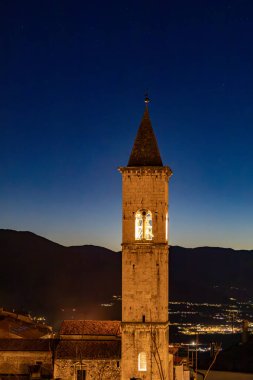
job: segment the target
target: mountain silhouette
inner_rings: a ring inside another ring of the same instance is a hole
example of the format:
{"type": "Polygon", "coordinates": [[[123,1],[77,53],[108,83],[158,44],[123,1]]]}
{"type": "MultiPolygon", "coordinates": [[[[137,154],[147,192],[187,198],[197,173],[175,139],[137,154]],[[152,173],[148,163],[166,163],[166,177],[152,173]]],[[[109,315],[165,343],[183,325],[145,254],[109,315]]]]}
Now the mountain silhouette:
{"type": "MultiPolygon", "coordinates": [[[[11,230],[0,229],[0,251],[1,257],[0,280],[0,307],[29,312],[33,314],[46,316],[49,322],[57,325],[62,319],[73,318],[102,319],[121,319],[121,313],[121,252],[114,252],[106,248],[90,245],[65,247],[30,232],[22,232],[11,230]]],[[[239,251],[223,248],[204,247],[196,248],[184,248],[176,246],[170,247],[169,286],[170,301],[176,300],[198,302],[227,302],[230,296],[245,301],[253,297],[253,280],[252,276],[253,260],[253,251],[239,251]]]]}

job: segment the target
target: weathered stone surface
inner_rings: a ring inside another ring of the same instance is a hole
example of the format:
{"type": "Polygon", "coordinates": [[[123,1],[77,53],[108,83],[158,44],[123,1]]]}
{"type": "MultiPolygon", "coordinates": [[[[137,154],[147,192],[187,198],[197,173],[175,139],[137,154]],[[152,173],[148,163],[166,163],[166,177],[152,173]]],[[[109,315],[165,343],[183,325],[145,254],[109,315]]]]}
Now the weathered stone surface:
{"type": "Polygon", "coordinates": [[[172,173],[169,167],[140,167],[130,168],[120,168],[123,180],[122,218],[123,222],[122,257],[122,360],[121,364],[122,370],[122,380],[128,380],[133,377],[149,380],[154,379],[169,379],[168,327],[168,237],[166,233],[168,213],[168,179],[172,173]],[[137,210],[149,210],[152,215],[152,240],[136,240],[135,231],[135,218],[137,210]],[[146,355],[146,371],[140,371],[138,365],[138,355],[144,351],[146,355]]]}
{"type": "Polygon", "coordinates": [[[41,362],[43,367],[43,372],[48,375],[52,374],[52,355],[50,351],[46,352],[34,351],[18,351],[15,350],[11,351],[0,351],[0,373],[8,375],[29,375],[29,367],[35,365],[39,362],[41,362]]]}
{"type": "Polygon", "coordinates": [[[55,364],[54,378],[60,378],[66,380],[71,380],[76,379],[76,374],[79,369],[85,370],[85,380],[96,380],[100,379],[107,380],[120,380],[120,370],[119,361],[115,360],[96,360],[95,358],[92,360],[83,360],[79,358],[65,359],[56,359],[55,364]]]}

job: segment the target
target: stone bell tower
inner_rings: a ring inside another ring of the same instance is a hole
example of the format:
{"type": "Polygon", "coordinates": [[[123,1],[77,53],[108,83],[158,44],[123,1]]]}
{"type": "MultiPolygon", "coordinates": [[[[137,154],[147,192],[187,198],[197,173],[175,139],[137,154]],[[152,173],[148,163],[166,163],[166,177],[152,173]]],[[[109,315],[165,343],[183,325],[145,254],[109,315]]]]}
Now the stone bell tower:
{"type": "Polygon", "coordinates": [[[168,357],[168,180],[172,173],[171,169],[167,166],[163,166],[157,142],[152,127],[148,110],[149,99],[145,98],[146,105],[144,113],[134,144],[127,167],[121,167],[123,195],[122,203],[123,215],[122,262],[122,370],[121,380],[127,380],[134,378],[145,380],[169,380],[168,357]]]}

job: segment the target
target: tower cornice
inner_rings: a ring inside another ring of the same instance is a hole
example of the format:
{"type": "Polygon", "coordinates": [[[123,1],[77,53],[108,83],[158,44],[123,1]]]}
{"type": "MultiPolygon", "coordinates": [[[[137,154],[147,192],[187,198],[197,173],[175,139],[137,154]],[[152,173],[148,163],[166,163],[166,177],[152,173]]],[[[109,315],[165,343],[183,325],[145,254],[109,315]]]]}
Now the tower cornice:
{"type": "Polygon", "coordinates": [[[144,240],[142,242],[142,240],[138,242],[125,242],[121,244],[121,246],[130,249],[134,249],[132,250],[138,249],[139,246],[142,250],[144,247],[152,249],[153,248],[164,248],[168,249],[169,247],[168,243],[160,243],[148,242],[144,240]]]}
{"type": "Polygon", "coordinates": [[[169,179],[173,173],[170,167],[168,166],[144,166],[140,167],[119,167],[118,169],[120,173],[125,174],[145,175],[152,175],[161,174],[165,174],[168,178],[169,179]]]}
{"type": "Polygon", "coordinates": [[[130,321],[122,321],[121,324],[122,328],[124,328],[131,327],[129,328],[133,329],[133,326],[135,330],[139,329],[141,330],[145,329],[145,327],[149,329],[153,327],[154,329],[157,327],[167,329],[170,323],[168,319],[166,322],[154,322],[150,321],[143,323],[144,322],[130,321]]]}

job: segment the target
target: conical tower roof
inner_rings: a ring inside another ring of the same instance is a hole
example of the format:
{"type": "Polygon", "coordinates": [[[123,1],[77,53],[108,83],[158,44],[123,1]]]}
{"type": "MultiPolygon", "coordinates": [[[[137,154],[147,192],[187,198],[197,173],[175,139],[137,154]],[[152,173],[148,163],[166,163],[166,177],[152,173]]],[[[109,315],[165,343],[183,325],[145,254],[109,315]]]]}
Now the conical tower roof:
{"type": "Polygon", "coordinates": [[[146,103],[146,108],[136,136],[133,148],[130,156],[129,161],[127,167],[151,166],[163,166],[157,142],[151,123],[149,115],[147,101],[146,103]]]}

